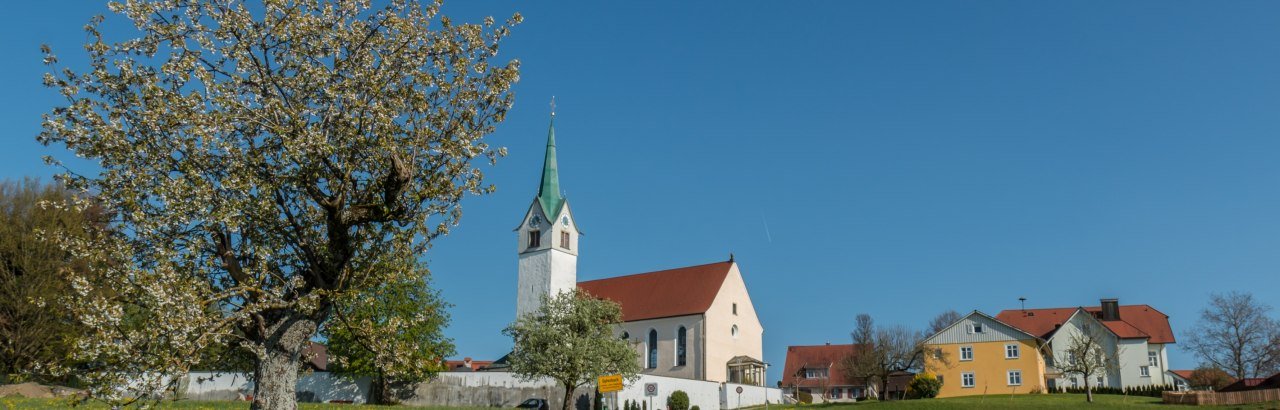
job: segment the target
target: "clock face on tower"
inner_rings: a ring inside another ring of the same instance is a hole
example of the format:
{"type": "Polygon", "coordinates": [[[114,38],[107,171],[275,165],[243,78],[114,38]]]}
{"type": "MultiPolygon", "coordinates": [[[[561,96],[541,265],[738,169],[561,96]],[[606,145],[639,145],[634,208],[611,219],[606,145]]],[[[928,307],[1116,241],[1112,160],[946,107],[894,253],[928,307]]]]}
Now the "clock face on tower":
{"type": "Polygon", "coordinates": [[[530,227],[536,227],[541,224],[541,219],[540,217],[535,215],[530,219],[529,224],[530,227]]]}
{"type": "Polygon", "coordinates": [[[569,226],[569,219],[566,215],[562,218],[562,222],[565,227],[569,226]]]}

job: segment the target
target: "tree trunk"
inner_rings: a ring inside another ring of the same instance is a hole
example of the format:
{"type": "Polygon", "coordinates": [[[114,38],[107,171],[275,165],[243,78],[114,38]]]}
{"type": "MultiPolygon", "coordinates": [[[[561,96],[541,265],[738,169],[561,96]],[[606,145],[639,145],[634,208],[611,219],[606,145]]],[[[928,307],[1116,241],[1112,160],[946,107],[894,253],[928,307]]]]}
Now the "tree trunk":
{"type": "Polygon", "coordinates": [[[1091,403],[1094,401],[1091,387],[1088,381],[1088,377],[1087,374],[1084,378],[1084,382],[1085,386],[1087,402],[1091,403]]]}
{"type": "Polygon", "coordinates": [[[571,401],[575,388],[572,384],[565,384],[565,392],[564,399],[562,405],[562,410],[569,410],[571,401]]]}
{"type": "Polygon", "coordinates": [[[250,410],[297,410],[296,388],[301,362],[301,354],[318,327],[318,321],[296,312],[275,312],[267,318],[275,321],[268,324],[265,335],[257,335],[259,347],[255,377],[254,395],[250,410]]]}
{"type": "Polygon", "coordinates": [[[389,379],[380,370],[371,382],[370,404],[377,404],[384,405],[397,404],[391,390],[389,379]]]}

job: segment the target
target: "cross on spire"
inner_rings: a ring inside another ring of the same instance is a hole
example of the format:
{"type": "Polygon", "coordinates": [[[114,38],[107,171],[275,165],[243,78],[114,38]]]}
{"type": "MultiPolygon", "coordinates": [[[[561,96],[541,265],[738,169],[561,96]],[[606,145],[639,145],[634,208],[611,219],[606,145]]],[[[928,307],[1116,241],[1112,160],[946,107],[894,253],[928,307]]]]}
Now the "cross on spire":
{"type": "Polygon", "coordinates": [[[551,96],[550,109],[550,114],[553,118],[555,115],[556,104],[555,101],[555,96],[551,96]]]}

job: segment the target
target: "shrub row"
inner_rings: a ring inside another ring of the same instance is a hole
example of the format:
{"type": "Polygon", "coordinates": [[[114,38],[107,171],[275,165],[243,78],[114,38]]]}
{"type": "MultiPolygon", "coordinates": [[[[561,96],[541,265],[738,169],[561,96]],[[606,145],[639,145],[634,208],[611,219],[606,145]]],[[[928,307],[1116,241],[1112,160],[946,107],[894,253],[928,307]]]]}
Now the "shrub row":
{"type": "MultiPolygon", "coordinates": [[[[1124,388],[1104,387],[1090,386],[1095,394],[1106,394],[1153,397],[1161,397],[1163,391],[1173,391],[1177,389],[1171,385],[1149,385],[1147,386],[1132,386],[1124,388]]],[[[1084,387],[1063,387],[1050,393],[1066,393],[1083,394],[1086,392],[1084,387]]]]}

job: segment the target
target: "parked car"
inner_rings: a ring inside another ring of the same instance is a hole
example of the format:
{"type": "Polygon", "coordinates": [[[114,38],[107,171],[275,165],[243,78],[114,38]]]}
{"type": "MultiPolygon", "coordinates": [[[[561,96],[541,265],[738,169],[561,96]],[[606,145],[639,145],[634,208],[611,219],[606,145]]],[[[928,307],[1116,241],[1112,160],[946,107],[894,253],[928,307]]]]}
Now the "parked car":
{"type": "Polygon", "coordinates": [[[515,407],[517,408],[539,410],[548,410],[549,407],[547,402],[545,399],[535,398],[531,398],[526,400],[520,404],[515,407]]]}

